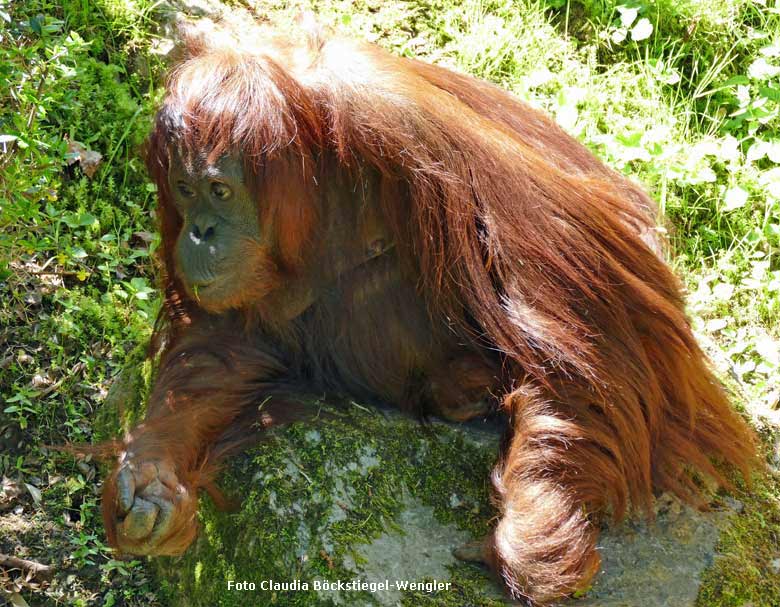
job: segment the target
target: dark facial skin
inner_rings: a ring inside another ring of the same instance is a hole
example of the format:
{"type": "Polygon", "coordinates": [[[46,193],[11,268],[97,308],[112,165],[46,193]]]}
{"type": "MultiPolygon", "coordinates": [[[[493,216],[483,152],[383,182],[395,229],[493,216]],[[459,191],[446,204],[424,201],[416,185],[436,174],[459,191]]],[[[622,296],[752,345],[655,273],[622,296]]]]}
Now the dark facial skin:
{"type": "Polygon", "coordinates": [[[247,277],[241,275],[243,265],[241,261],[253,256],[263,245],[257,216],[256,203],[244,180],[242,164],[238,159],[226,156],[213,165],[188,167],[173,153],[169,175],[169,181],[173,202],[183,221],[183,225],[176,244],[176,259],[179,276],[187,290],[206,308],[209,302],[224,299],[224,289],[235,290],[247,277]]]}

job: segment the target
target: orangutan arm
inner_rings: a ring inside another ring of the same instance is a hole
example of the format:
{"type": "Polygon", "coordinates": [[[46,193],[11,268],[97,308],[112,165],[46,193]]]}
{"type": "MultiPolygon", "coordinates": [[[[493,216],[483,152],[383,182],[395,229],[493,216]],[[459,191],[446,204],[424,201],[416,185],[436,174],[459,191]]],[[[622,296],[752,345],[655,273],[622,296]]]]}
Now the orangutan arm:
{"type": "Polygon", "coordinates": [[[186,548],[195,536],[196,529],[197,489],[210,487],[220,458],[253,430],[251,420],[262,426],[269,426],[300,411],[279,396],[286,367],[270,348],[251,336],[237,337],[238,332],[202,319],[196,327],[189,328],[164,354],[149,402],[146,419],[125,436],[116,467],[103,486],[103,514],[109,542],[123,551],[138,554],[179,554],[186,548]],[[219,440],[229,431],[232,445],[219,440]],[[255,415],[247,415],[248,408],[263,408],[255,415]],[[234,428],[240,418],[243,428],[234,428]]]}

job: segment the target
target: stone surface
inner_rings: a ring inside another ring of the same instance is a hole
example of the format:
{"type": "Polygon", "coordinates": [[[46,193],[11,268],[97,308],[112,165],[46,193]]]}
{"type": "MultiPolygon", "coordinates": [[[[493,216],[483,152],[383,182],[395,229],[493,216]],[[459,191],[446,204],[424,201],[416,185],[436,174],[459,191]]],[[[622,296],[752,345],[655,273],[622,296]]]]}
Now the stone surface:
{"type": "Polygon", "coordinates": [[[694,607],[700,583],[700,575],[713,561],[720,528],[727,522],[728,512],[701,513],[683,505],[670,496],[665,495],[657,500],[655,522],[630,521],[603,534],[599,545],[602,558],[602,574],[596,578],[586,600],[575,603],[583,607],[694,607]]]}
{"type": "MultiPolygon", "coordinates": [[[[450,581],[449,567],[457,563],[451,552],[454,547],[471,540],[468,533],[451,524],[442,524],[436,519],[433,509],[420,501],[407,496],[395,522],[399,529],[387,531],[370,543],[357,546],[355,558],[348,554],[345,558],[345,567],[358,573],[362,579],[378,581],[389,580],[394,585],[374,591],[373,597],[380,605],[396,605],[402,599],[402,591],[397,588],[397,581],[413,581],[428,578],[441,581],[450,581]]],[[[331,596],[326,592],[322,592],[320,598],[331,598],[338,604],[350,605],[349,601],[338,594],[331,596]]]]}
{"type": "MultiPolygon", "coordinates": [[[[498,427],[476,424],[458,426],[436,422],[426,427],[397,413],[350,406],[331,419],[312,426],[301,424],[276,432],[273,438],[245,456],[234,459],[221,482],[231,496],[241,499],[241,507],[233,513],[218,512],[205,499],[202,510],[203,531],[192,550],[179,559],[155,559],[159,576],[168,586],[172,605],[352,605],[411,606],[502,605],[501,592],[480,567],[456,562],[451,553],[452,549],[485,533],[495,512],[490,508],[488,480],[500,434],[498,427]],[[356,580],[377,585],[388,580],[391,584],[358,593],[347,588],[314,589],[315,580],[347,583],[356,580]],[[450,583],[450,587],[429,593],[402,591],[395,581],[450,583]],[[232,590],[227,582],[254,582],[254,590],[232,590]],[[274,582],[300,586],[263,590],[274,582]]],[[[565,602],[584,607],[693,607],[702,571],[712,562],[720,528],[728,522],[729,512],[699,513],[664,495],[658,500],[656,521],[650,523],[633,520],[603,533],[599,546],[604,564],[587,597],[565,602]]]]}

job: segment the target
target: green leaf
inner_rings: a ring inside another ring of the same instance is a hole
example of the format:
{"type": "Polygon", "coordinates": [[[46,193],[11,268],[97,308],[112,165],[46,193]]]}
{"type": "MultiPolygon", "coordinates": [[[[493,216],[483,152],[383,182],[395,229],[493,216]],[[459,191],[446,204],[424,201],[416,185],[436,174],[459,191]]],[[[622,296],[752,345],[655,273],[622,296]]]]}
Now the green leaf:
{"type": "Polygon", "coordinates": [[[638,131],[630,134],[620,134],[616,136],[616,140],[622,144],[627,147],[638,147],[641,145],[641,141],[643,133],[638,131]]]}
{"type": "Polygon", "coordinates": [[[79,217],[78,221],[80,226],[90,226],[97,223],[97,218],[89,213],[82,213],[79,217]]]}
{"type": "Polygon", "coordinates": [[[723,318],[715,318],[717,319],[712,319],[707,322],[706,325],[707,330],[711,332],[716,332],[722,330],[728,326],[728,321],[723,318]]]}
{"type": "Polygon", "coordinates": [[[721,84],[722,87],[728,87],[740,85],[746,85],[750,83],[750,79],[743,75],[737,75],[728,79],[721,84]]]}
{"type": "Polygon", "coordinates": [[[653,31],[653,24],[646,18],[641,18],[634,26],[631,30],[631,38],[635,41],[641,41],[650,37],[653,31]]]}
{"type": "Polygon", "coordinates": [[[39,35],[39,36],[43,34],[42,23],[44,18],[43,15],[37,15],[30,20],[29,25],[33,32],[39,35]]]}
{"type": "Polygon", "coordinates": [[[627,30],[621,27],[616,29],[610,36],[611,40],[614,44],[619,44],[623,42],[626,38],[627,34],[627,30]]]}
{"type": "Polygon", "coordinates": [[[74,228],[91,226],[97,223],[97,218],[93,215],[89,213],[83,213],[79,214],[73,213],[65,213],[61,220],[69,227],[74,228]]]}
{"type": "Polygon", "coordinates": [[[767,80],[780,74],[780,66],[769,63],[765,58],[761,57],[754,61],[747,69],[748,75],[750,78],[758,80],[767,80]]]}
{"type": "Polygon", "coordinates": [[[734,286],[728,283],[718,283],[713,287],[712,292],[714,297],[719,300],[724,301],[729,300],[732,296],[734,292],[734,286]]]}
{"type": "Polygon", "coordinates": [[[780,88],[772,86],[763,86],[759,88],[759,95],[780,103],[780,88]]]}
{"type": "Polygon", "coordinates": [[[747,202],[749,195],[746,190],[739,186],[728,188],[724,196],[725,203],[723,209],[726,212],[735,210],[744,206],[747,202]]]}
{"type": "Polygon", "coordinates": [[[637,18],[639,9],[635,7],[617,6],[616,9],[620,15],[620,19],[622,27],[627,28],[631,26],[637,18]]]}

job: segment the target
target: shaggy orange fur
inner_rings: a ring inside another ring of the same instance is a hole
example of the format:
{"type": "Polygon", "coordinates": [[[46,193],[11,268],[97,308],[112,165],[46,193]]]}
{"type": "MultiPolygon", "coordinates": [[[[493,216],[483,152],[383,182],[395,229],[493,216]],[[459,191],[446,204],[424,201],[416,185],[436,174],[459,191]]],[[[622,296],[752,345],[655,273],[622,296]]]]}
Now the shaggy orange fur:
{"type": "MultiPolygon", "coordinates": [[[[146,422],[128,437],[122,449],[137,458],[152,457],[171,462],[181,483],[191,490],[209,483],[224,446],[245,434],[242,412],[268,395],[293,393],[296,387],[339,390],[461,419],[471,416],[435,394],[451,393],[425,381],[464,368],[452,383],[466,395],[503,392],[499,406],[510,422],[510,435],[493,477],[499,518],[486,553],[512,596],[543,604],[583,587],[598,569],[598,524],[603,516],[618,522],[631,507],[650,513],[654,490],[669,490],[691,502],[702,503],[696,474],[728,485],[717,462],[748,474],[756,463],[754,434],[733,409],[690,330],[680,283],[660,255],[654,205],[641,188],[608,168],[549,119],[493,85],[420,61],[396,57],[376,47],[316,34],[304,43],[234,34],[227,43],[216,36],[194,36],[188,41],[187,58],[173,70],[149,146],[148,165],[158,187],[168,315],[157,331],[167,346],[146,422]],[[257,220],[269,239],[234,264],[250,277],[236,281],[232,297],[204,311],[177,274],[175,246],[183,222],[172,202],[168,174],[172,146],[193,163],[208,165],[225,156],[239,157],[257,198],[257,220]],[[388,246],[373,257],[349,256],[375,231],[388,246]]],[[[182,551],[193,537],[193,511],[188,510],[158,553],[182,551]]],[[[109,478],[103,500],[109,539],[115,542],[116,496],[109,478]]],[[[293,417],[288,400],[272,396],[268,416],[293,417]]]]}

